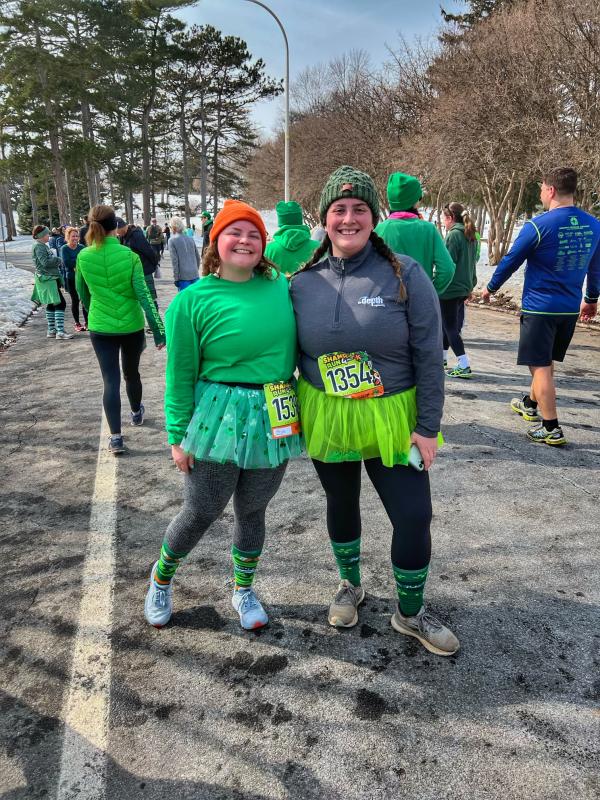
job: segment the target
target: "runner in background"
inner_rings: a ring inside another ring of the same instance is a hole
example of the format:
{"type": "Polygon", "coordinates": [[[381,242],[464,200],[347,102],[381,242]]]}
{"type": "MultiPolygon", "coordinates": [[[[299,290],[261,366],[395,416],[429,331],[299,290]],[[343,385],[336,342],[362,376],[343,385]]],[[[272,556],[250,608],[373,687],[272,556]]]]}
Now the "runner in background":
{"type": "Polygon", "coordinates": [[[35,268],[35,282],[31,300],[41,305],[46,305],[47,337],[62,340],[68,340],[73,338],[72,334],[64,333],[64,318],[66,306],[66,302],[61,290],[63,280],[61,272],[62,262],[48,247],[50,232],[48,228],[41,225],[33,227],[32,236],[35,242],[32,252],[32,257],[35,268]]]}
{"type": "Polygon", "coordinates": [[[296,361],[296,330],[287,281],[264,257],[266,230],[260,214],[246,203],[228,199],[215,219],[203,261],[203,279],[176,296],[166,313],[168,352],[165,400],[166,428],[174,462],[184,475],[184,506],[167,529],[158,561],[152,569],[145,605],[146,620],[157,628],[166,625],[172,615],[172,581],[175,571],[232,499],[235,517],[231,552],[235,584],[231,602],[246,630],[267,625],[268,617],[252,587],[265,537],[265,513],[282,480],[289,458],[301,453],[295,392],[291,383],[296,361]]]}
{"type": "Polygon", "coordinates": [[[452,281],[455,271],[455,265],[435,224],[421,218],[417,205],[423,194],[421,184],[417,178],[397,171],[389,176],[387,187],[388,204],[391,211],[389,218],[376,226],[375,231],[395,253],[407,255],[419,263],[432,281],[438,295],[442,294],[452,281]]]}
{"type": "Polygon", "coordinates": [[[600,286],[600,221],[575,206],[578,173],[573,168],[561,167],[544,174],[540,190],[540,199],[546,212],[525,223],[510,250],[500,262],[482,295],[484,302],[489,302],[491,294],[495,293],[522,264],[527,260],[522,297],[520,334],[517,364],[528,366],[532,380],[529,394],[511,400],[511,408],[526,420],[539,423],[526,433],[531,442],[558,446],[565,445],[567,441],[558,420],[554,374],[554,361],[563,361],[573,335],[578,317],[589,319],[596,315],[600,286]],[[582,288],[587,275],[586,291],[582,302],[582,288]]]}
{"type": "Polygon", "coordinates": [[[470,359],[466,353],[461,333],[464,322],[464,311],[465,303],[477,282],[476,268],[477,260],[477,244],[475,226],[466,209],[459,203],[453,202],[443,207],[443,221],[447,232],[445,244],[456,266],[454,276],[451,282],[440,296],[440,305],[443,329],[444,365],[447,361],[449,347],[457,358],[457,364],[445,373],[450,377],[468,379],[473,375],[470,364],[470,359]]]}
{"type": "Polygon", "coordinates": [[[164,326],[149,292],[138,255],[120,243],[117,233],[117,218],[111,206],[97,205],[88,213],[89,225],[86,248],[78,254],[76,269],[76,289],[88,314],[88,326],[91,342],[98,360],[104,384],[103,405],[110,432],[108,450],[117,456],[125,450],[121,426],[120,361],[131,411],[131,426],[141,426],[144,420],[145,410],[142,400],[142,386],[139,369],[141,355],[146,346],[144,328],[144,313],[153,332],[156,348],[163,349],[165,342],[164,326]]]}
{"type": "Polygon", "coordinates": [[[160,264],[161,257],[164,247],[164,237],[163,232],[157,222],[157,218],[151,218],[151,224],[146,228],[145,235],[147,240],[155,253],[157,268],[160,264]]]}
{"type": "Polygon", "coordinates": [[[309,260],[319,244],[310,238],[310,229],[303,222],[303,212],[301,206],[293,201],[288,202],[280,201],[276,206],[278,229],[273,236],[273,240],[266,245],[265,256],[272,261],[288,276],[294,273],[298,268],[309,260]]]}
{"type": "Polygon", "coordinates": [[[199,274],[200,258],[194,240],[182,234],[185,228],[184,221],[177,217],[173,217],[170,222],[173,234],[170,240],[169,249],[172,264],[174,284],[181,291],[199,280],[199,274]]]}
{"type": "Polygon", "coordinates": [[[424,609],[423,596],[431,555],[430,527],[432,512],[428,471],[436,456],[444,396],[441,323],[437,296],[429,277],[411,257],[396,256],[373,230],[380,214],[377,190],[369,175],[345,165],[330,175],[320,197],[320,216],[327,235],[306,266],[293,275],[290,289],[297,322],[300,351],[300,377],[298,389],[305,443],[327,497],[327,525],[341,580],[328,613],[329,624],[349,628],[358,622],[358,608],[365,598],[360,569],[361,529],[360,501],[361,461],[381,500],[393,527],[391,555],[399,605],[390,622],[396,631],[417,638],[428,650],[440,655],[452,655],[460,646],[452,632],[424,609]]]}
{"type": "Polygon", "coordinates": [[[202,231],[202,251],[209,247],[210,243],[210,234],[213,224],[213,220],[209,211],[203,211],[201,215],[202,231]]]}
{"type": "Polygon", "coordinates": [[[75,272],[77,256],[84,248],[79,242],[79,234],[77,229],[73,227],[66,228],[66,243],[61,247],[60,256],[64,267],[65,287],[71,298],[71,310],[74,322],[74,328],[76,332],[81,332],[86,330],[87,324],[87,313],[85,307],[83,309],[84,325],[81,324],[79,312],[80,308],[80,302],[75,283],[75,272]]]}
{"type": "Polygon", "coordinates": [[[129,248],[138,255],[141,261],[145,280],[151,295],[158,310],[158,305],[157,294],[154,279],[154,274],[158,265],[156,253],[147,240],[143,232],[138,226],[129,223],[117,216],[117,234],[122,244],[129,248]]]}

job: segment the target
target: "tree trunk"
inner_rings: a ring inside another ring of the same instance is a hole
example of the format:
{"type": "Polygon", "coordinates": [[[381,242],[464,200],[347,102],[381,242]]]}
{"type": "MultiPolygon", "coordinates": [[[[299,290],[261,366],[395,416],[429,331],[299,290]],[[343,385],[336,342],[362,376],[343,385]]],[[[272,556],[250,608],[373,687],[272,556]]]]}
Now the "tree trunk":
{"type": "Polygon", "coordinates": [[[32,180],[30,175],[27,175],[26,177],[30,198],[31,205],[32,209],[32,221],[33,227],[39,224],[39,215],[37,198],[37,194],[32,180]]]}
{"type": "Polygon", "coordinates": [[[14,220],[14,216],[11,203],[9,186],[6,183],[0,184],[0,210],[3,210],[5,217],[5,229],[6,241],[12,241],[13,237],[16,236],[16,228],[14,220]]]}
{"type": "MultiPolygon", "coordinates": [[[[47,72],[38,61],[38,72],[47,122],[52,158],[52,167],[58,211],[59,223],[67,217],[67,203],[63,177],[62,155],[54,105],[50,99],[52,95],[49,88],[47,72]]],[[[42,52],[43,47],[39,30],[34,21],[34,28],[36,36],[36,42],[39,52],[42,52]]]]}
{"type": "MultiPolygon", "coordinates": [[[[86,157],[84,163],[84,167],[88,197],[90,208],[98,204],[99,200],[98,193],[98,188],[95,173],[92,165],[86,157]]],[[[82,133],[84,140],[93,143],[94,139],[89,104],[84,100],[81,105],[82,121],[82,133]]]]}
{"type": "Polygon", "coordinates": [[[142,169],[142,210],[144,226],[150,225],[151,211],[151,187],[150,164],[149,129],[149,124],[150,108],[145,108],[142,115],[141,131],[142,169]]]}
{"type": "Polygon", "coordinates": [[[125,211],[126,219],[129,224],[134,224],[133,198],[132,192],[128,189],[124,191],[124,197],[125,211]]]}
{"type": "Polygon", "coordinates": [[[69,223],[73,222],[72,208],[71,195],[69,184],[69,176],[67,171],[65,167],[64,174],[66,192],[67,204],[68,216],[67,218],[69,223]]]}
{"type": "Polygon", "coordinates": [[[185,124],[185,117],[184,108],[182,104],[180,115],[180,137],[182,149],[182,172],[183,190],[186,225],[189,229],[191,222],[190,220],[191,216],[189,202],[190,179],[189,176],[187,138],[185,124]]]}
{"type": "Polygon", "coordinates": [[[51,230],[54,226],[53,227],[52,209],[50,199],[49,181],[46,177],[45,182],[46,195],[48,214],[49,226],[51,230]]]}

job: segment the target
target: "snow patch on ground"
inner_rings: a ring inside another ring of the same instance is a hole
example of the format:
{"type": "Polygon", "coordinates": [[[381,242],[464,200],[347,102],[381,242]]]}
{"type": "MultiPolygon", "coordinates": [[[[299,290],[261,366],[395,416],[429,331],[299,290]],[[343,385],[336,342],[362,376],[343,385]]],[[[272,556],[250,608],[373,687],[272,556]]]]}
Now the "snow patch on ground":
{"type": "Polygon", "coordinates": [[[26,321],[36,306],[30,299],[33,286],[33,277],[31,272],[13,267],[9,262],[8,266],[4,261],[0,261],[0,345],[6,344],[19,327],[26,321]]]}

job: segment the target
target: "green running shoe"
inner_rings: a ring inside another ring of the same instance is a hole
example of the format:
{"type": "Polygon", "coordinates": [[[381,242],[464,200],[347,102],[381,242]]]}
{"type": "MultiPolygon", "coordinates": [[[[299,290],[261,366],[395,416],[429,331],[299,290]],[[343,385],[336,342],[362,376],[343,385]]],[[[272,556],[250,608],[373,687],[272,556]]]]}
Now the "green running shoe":
{"type": "Polygon", "coordinates": [[[458,365],[453,368],[449,370],[446,370],[446,376],[453,377],[465,379],[470,379],[473,375],[472,371],[470,367],[463,368],[458,365]]]}
{"type": "Polygon", "coordinates": [[[525,420],[529,422],[541,422],[542,418],[538,410],[525,405],[525,399],[529,399],[527,394],[522,399],[514,398],[511,401],[510,406],[513,411],[518,414],[525,420]]]}
{"type": "Polygon", "coordinates": [[[567,444],[567,441],[560,426],[556,427],[551,431],[547,431],[541,423],[540,425],[530,429],[527,433],[527,436],[529,440],[535,443],[544,443],[553,446],[563,446],[567,444]]]}

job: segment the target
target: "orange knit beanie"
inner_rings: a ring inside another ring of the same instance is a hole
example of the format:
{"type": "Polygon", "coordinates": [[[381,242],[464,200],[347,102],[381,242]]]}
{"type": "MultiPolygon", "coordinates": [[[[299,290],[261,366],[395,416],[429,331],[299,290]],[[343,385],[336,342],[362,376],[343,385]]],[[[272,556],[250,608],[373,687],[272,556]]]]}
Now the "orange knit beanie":
{"type": "Polygon", "coordinates": [[[226,199],[223,207],[215,217],[209,236],[211,244],[215,241],[220,233],[228,226],[236,221],[243,220],[253,223],[259,230],[262,240],[263,253],[266,246],[267,236],[267,232],[263,221],[259,213],[251,206],[241,201],[230,199],[226,199]]]}

